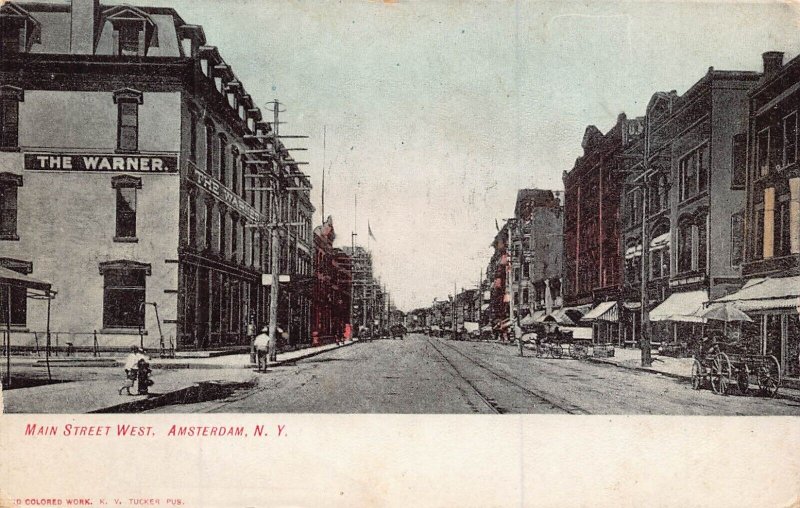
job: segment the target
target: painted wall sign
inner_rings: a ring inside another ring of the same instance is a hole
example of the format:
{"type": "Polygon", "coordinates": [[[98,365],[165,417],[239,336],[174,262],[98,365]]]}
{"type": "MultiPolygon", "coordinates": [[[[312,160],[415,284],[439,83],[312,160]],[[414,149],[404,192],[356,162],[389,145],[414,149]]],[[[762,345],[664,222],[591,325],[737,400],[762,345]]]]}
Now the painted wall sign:
{"type": "Polygon", "coordinates": [[[216,179],[202,171],[189,161],[188,166],[189,179],[197,185],[208,192],[217,199],[233,209],[250,221],[254,223],[265,222],[265,218],[254,208],[249,205],[246,201],[229,189],[216,179]]]}
{"type": "Polygon", "coordinates": [[[25,153],[24,158],[24,166],[26,170],[49,171],[107,172],[167,173],[178,173],[178,157],[171,155],[160,155],[156,156],[144,155],[133,155],[75,154],[42,153],[25,153]]]}

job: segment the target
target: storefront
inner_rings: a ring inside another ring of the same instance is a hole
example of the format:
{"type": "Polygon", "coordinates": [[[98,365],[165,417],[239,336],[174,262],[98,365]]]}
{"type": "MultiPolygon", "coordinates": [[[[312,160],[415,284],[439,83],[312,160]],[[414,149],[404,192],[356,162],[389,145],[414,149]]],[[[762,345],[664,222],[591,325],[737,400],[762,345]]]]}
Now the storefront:
{"type": "Polygon", "coordinates": [[[800,376],[800,283],[800,276],[777,278],[758,278],[749,280],[741,290],[716,301],[721,302],[730,301],[735,302],[736,306],[752,318],[754,322],[744,325],[742,332],[743,340],[757,340],[761,354],[774,355],[778,360],[784,375],[793,377],[800,376]]]}
{"type": "Polygon", "coordinates": [[[583,321],[588,322],[592,324],[592,335],[593,343],[601,344],[616,343],[620,342],[619,325],[619,318],[618,303],[614,301],[600,303],[583,316],[583,321]]]}

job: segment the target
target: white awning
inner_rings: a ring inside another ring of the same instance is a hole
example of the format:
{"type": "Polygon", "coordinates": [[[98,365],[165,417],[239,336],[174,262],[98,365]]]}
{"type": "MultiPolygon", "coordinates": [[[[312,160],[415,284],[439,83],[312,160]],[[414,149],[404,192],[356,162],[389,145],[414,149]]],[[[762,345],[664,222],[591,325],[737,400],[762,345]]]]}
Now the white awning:
{"type": "Polygon", "coordinates": [[[745,284],[739,291],[715,300],[716,302],[731,301],[742,302],[746,301],[796,298],[800,297],[800,276],[792,276],[790,277],[762,278],[752,279],[745,284]]]}
{"type": "Polygon", "coordinates": [[[481,311],[485,311],[489,308],[489,304],[483,304],[481,307],[481,311]]]}
{"type": "Polygon", "coordinates": [[[653,238],[650,243],[650,249],[653,250],[668,246],[669,246],[670,242],[670,232],[666,232],[653,238]]]}
{"type": "Polygon", "coordinates": [[[699,314],[704,309],[704,305],[708,300],[708,296],[705,290],[698,290],[671,294],[668,298],[649,313],[649,317],[650,321],[663,321],[704,322],[703,318],[699,318],[699,314]]]}
{"type": "Polygon", "coordinates": [[[625,259],[630,259],[636,257],[638,257],[642,255],[642,250],[641,245],[635,245],[637,246],[632,246],[627,248],[625,252],[625,259]]]}
{"type": "Polygon", "coordinates": [[[608,302],[603,302],[598,305],[585,314],[582,319],[585,321],[601,320],[611,322],[618,322],[618,309],[616,301],[610,301],[608,302]]]}

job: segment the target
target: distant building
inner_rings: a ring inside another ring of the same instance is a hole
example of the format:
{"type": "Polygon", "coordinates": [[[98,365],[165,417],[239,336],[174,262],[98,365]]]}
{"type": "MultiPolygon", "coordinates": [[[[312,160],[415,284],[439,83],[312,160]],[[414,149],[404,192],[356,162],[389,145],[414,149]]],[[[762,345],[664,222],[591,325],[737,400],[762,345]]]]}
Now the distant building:
{"type": "Polygon", "coordinates": [[[318,344],[326,344],[341,340],[344,334],[346,325],[351,323],[350,312],[352,277],[350,271],[350,258],[340,249],[332,247],[336,236],[333,225],[332,217],[328,217],[326,221],[314,230],[315,257],[314,264],[314,281],[312,297],[312,313],[311,324],[312,336],[318,344]]]}
{"type": "Polygon", "coordinates": [[[621,113],[614,127],[604,134],[593,125],[587,127],[582,141],[583,155],[577,159],[572,169],[563,175],[565,191],[564,248],[564,305],[569,306],[591,305],[592,309],[583,317],[593,324],[593,339],[597,342],[619,342],[621,338],[618,325],[619,301],[622,284],[622,264],[620,229],[620,203],[625,176],[622,170],[625,164],[622,155],[624,148],[642,133],[643,119],[629,119],[621,113]]]}
{"type": "Polygon", "coordinates": [[[377,300],[376,282],[373,275],[373,265],[371,252],[360,246],[344,247],[343,251],[350,257],[352,274],[352,319],[356,330],[362,327],[373,328],[375,317],[379,315],[380,311],[377,300]]]}

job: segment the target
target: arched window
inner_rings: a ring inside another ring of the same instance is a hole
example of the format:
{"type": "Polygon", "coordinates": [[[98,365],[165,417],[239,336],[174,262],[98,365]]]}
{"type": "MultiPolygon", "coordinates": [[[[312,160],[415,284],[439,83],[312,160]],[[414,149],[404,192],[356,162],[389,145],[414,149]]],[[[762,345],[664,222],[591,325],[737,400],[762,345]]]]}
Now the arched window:
{"type": "Polygon", "coordinates": [[[670,272],[670,231],[668,223],[659,223],[652,231],[650,245],[650,277],[653,279],[669,276],[670,272]]]}

